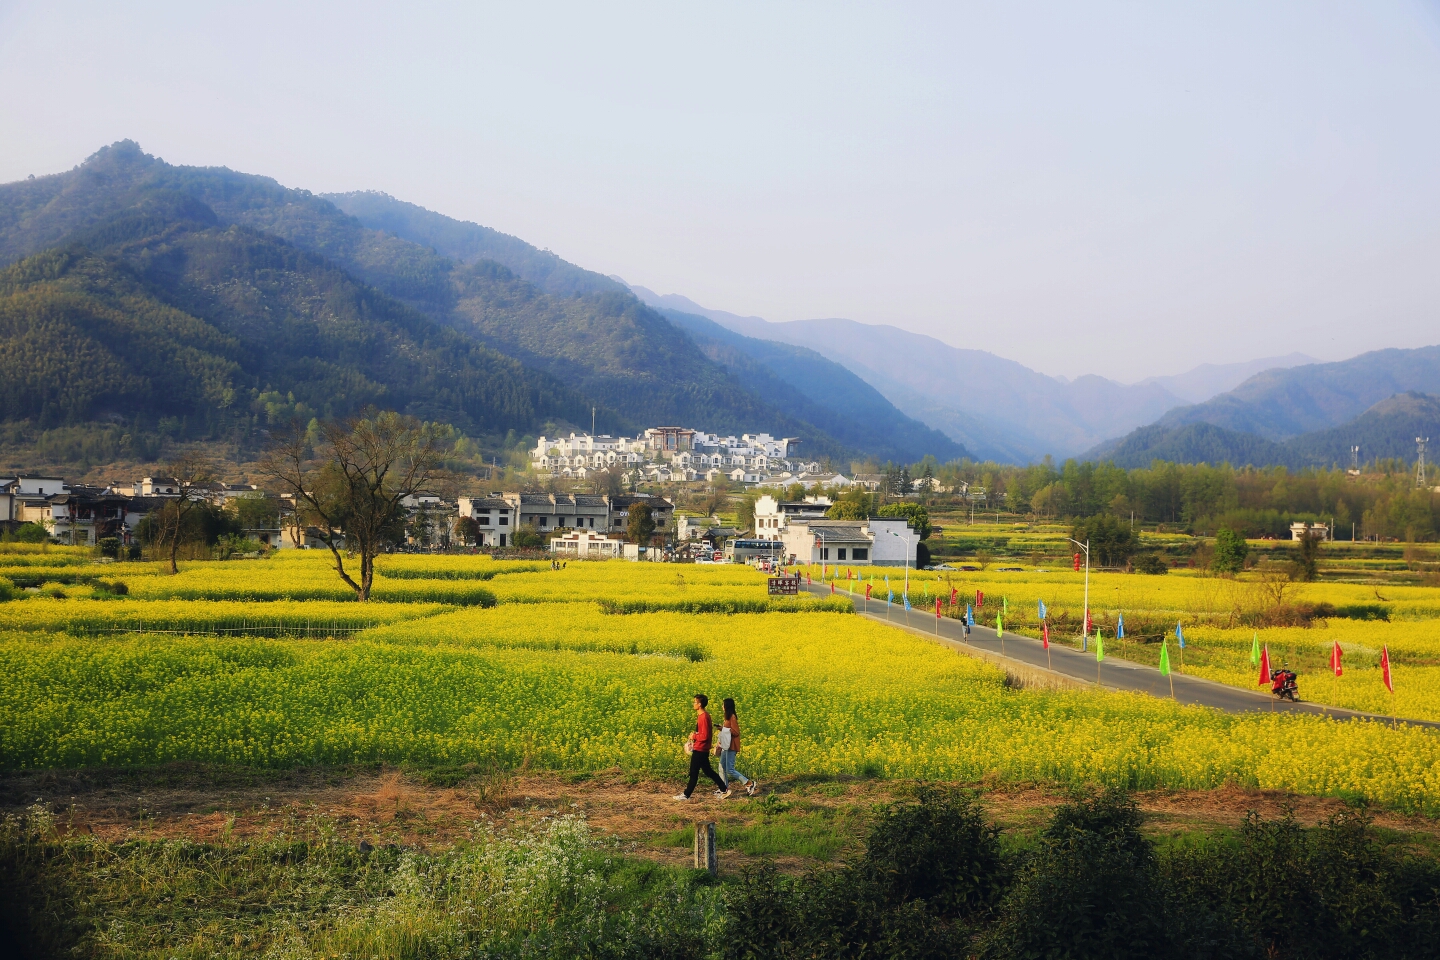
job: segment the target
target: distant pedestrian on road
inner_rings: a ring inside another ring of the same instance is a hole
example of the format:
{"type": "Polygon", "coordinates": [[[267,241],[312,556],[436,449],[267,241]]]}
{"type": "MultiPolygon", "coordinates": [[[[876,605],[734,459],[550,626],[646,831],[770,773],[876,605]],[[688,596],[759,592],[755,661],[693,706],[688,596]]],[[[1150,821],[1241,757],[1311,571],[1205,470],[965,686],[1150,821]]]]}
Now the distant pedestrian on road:
{"type": "Polygon", "coordinates": [[[694,696],[692,705],[696,715],[696,727],[685,743],[685,750],[689,755],[689,771],[688,782],[684,792],[673,797],[677,801],[688,801],[698,782],[699,775],[703,772],[717,787],[716,796],[721,799],[729,796],[728,788],[710,764],[709,754],[713,744],[713,731],[711,719],[707,711],[708,697],[702,693],[694,696]]]}
{"type": "Polygon", "coordinates": [[[745,788],[748,796],[754,796],[758,788],[758,781],[748,778],[736,769],[736,756],[740,749],[740,732],[734,699],[728,697],[723,700],[724,720],[718,736],[717,750],[721,759],[722,775],[728,790],[730,784],[738,780],[745,788]]]}

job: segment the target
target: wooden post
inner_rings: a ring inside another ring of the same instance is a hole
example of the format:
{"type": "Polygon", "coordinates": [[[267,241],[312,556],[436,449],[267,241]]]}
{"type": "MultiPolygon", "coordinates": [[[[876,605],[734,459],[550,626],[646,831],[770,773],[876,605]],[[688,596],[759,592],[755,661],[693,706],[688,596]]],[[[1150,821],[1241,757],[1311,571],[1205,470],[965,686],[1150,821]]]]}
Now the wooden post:
{"type": "Polygon", "coordinates": [[[716,851],[716,824],[712,822],[704,822],[695,824],[694,851],[694,866],[696,870],[705,869],[713,876],[718,876],[718,861],[716,851]]]}

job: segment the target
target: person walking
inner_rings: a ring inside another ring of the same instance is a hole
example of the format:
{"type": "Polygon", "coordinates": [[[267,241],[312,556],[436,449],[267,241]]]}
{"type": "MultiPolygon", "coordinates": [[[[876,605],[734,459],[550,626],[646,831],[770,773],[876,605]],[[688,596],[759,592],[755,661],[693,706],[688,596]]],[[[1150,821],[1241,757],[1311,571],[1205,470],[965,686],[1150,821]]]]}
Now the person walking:
{"type": "Polygon", "coordinates": [[[697,784],[699,776],[702,772],[717,786],[716,798],[725,798],[729,796],[728,787],[714,770],[709,761],[709,754],[713,744],[712,721],[707,711],[708,697],[702,693],[694,696],[692,703],[696,716],[696,729],[685,742],[685,749],[689,756],[689,769],[688,782],[684,792],[673,797],[677,801],[688,801],[697,784]]]}
{"type": "Polygon", "coordinates": [[[737,780],[744,786],[748,796],[754,796],[758,788],[758,781],[748,778],[736,769],[736,756],[740,749],[740,732],[734,699],[728,697],[723,700],[724,720],[718,736],[717,750],[721,759],[721,774],[727,786],[737,780]]]}

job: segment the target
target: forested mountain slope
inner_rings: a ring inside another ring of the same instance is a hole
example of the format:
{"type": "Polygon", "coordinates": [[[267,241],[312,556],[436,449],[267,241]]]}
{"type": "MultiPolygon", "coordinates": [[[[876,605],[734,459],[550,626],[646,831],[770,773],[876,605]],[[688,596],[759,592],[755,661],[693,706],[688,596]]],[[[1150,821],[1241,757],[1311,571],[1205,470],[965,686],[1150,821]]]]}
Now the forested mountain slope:
{"type": "Polygon", "coordinates": [[[1270,370],[1252,377],[1237,388],[1204,403],[1172,410],[1156,421],[1159,425],[1171,427],[1199,421],[1275,440],[1342,425],[1388,397],[1408,391],[1440,394],[1440,345],[1413,349],[1389,349],[1370,352],[1344,361],[1270,370]]]}
{"type": "MultiPolygon", "coordinates": [[[[266,274],[275,280],[267,295],[293,294],[285,309],[300,309],[307,301],[288,273],[303,262],[306,272],[329,270],[354,288],[356,343],[366,343],[358,327],[373,315],[398,324],[402,300],[409,324],[427,324],[422,341],[432,343],[445,330],[447,348],[461,353],[466,364],[497,360],[493,352],[467,353],[482,343],[525,364],[490,369],[486,388],[454,385],[435,397],[433,407],[466,411],[467,423],[514,418],[510,411],[534,409],[530,421],[517,429],[537,429],[548,417],[588,424],[590,404],[600,406],[600,428],[629,430],[663,421],[722,431],[763,430],[804,438],[803,454],[844,459],[856,453],[816,427],[761,399],[703,354],[690,338],[627,292],[611,290],[558,298],[490,262],[462,263],[421,244],[366,226],[322,197],[222,168],[171,167],[126,141],[104,149],[70,172],[0,186],[0,262],[10,263],[102,227],[167,197],[193,201],[208,211],[210,232],[240,231],[221,260],[249,244],[264,246],[272,259],[307,252],[309,259],[289,261],[266,274]],[[473,389],[507,398],[498,408],[506,413],[480,419],[465,399],[473,389]],[[567,386],[539,372],[548,369],[567,386]]],[[[184,310],[230,306],[217,292],[212,300],[194,296],[194,289],[211,289],[182,274],[146,274],[151,295],[184,310]]],[[[459,373],[440,363],[428,377],[419,368],[407,401],[417,409],[424,405],[420,393],[459,373]]],[[[249,371],[254,378],[284,369],[288,392],[299,368],[279,357],[256,359],[249,371]]],[[[589,274],[567,264],[550,272],[552,281],[589,274]]],[[[179,246],[198,254],[202,231],[186,228],[192,235],[179,246]]],[[[379,396],[366,378],[345,395],[379,396]]],[[[250,348],[264,352],[279,342],[271,338],[252,341],[250,348]]],[[[312,364],[310,368],[326,385],[330,370],[312,364]]],[[[388,391],[404,386],[381,378],[388,391]]]]}
{"type": "Polygon", "coordinates": [[[1109,460],[1128,468],[1148,466],[1153,461],[1289,467],[1294,468],[1347,466],[1351,460],[1351,446],[1359,446],[1361,463],[1385,459],[1415,460],[1415,437],[1440,437],[1440,398],[1416,392],[1409,392],[1389,397],[1345,424],[1277,441],[1204,422],[1170,425],[1159,423],[1140,428],[1120,440],[1097,447],[1086,455],[1088,459],[1109,460]]]}
{"type": "Polygon", "coordinates": [[[472,434],[529,428],[546,419],[581,420],[590,406],[578,393],[358,282],[326,260],[252,229],[222,223],[212,210],[187,195],[155,193],[48,251],[23,260],[0,273],[0,392],[6,419],[34,418],[46,426],[139,415],[188,419],[195,428],[244,430],[292,416],[346,415],[372,404],[454,424],[472,434]]]}
{"type": "Polygon", "coordinates": [[[586,270],[564,260],[547,250],[541,250],[520,239],[471,222],[460,221],[376,191],[361,191],[348,193],[322,195],[340,209],[356,218],[365,226],[433,249],[441,255],[463,263],[487,260],[499,263],[543,292],[563,297],[595,293],[627,292],[624,285],[601,274],[586,270]]]}
{"type": "Polygon", "coordinates": [[[969,456],[968,451],[946,435],[904,415],[871,386],[844,367],[807,348],[739,335],[704,317],[663,308],[660,312],[675,324],[686,330],[711,359],[721,364],[751,390],[821,428],[845,444],[866,450],[879,459],[914,463],[930,453],[943,462],[969,456]]]}

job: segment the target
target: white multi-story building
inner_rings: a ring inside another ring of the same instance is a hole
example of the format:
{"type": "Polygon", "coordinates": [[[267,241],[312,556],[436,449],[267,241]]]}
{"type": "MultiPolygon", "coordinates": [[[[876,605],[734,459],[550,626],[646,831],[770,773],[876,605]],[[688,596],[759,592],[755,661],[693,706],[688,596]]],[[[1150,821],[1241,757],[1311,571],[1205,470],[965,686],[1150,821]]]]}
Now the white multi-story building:
{"type": "Polygon", "coordinates": [[[832,503],[827,497],[810,497],[800,501],[781,501],[768,494],[757,499],[754,509],[756,539],[781,540],[791,520],[819,520],[824,518],[832,503]]]}

